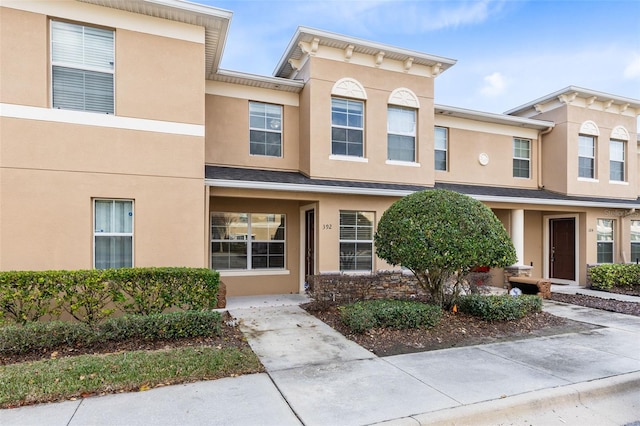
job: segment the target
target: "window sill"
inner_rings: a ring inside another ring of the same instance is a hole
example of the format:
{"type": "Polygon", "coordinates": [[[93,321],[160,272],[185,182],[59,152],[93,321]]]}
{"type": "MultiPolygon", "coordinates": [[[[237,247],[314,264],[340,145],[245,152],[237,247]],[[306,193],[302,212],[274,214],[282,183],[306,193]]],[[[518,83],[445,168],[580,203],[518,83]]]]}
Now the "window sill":
{"type": "Polygon", "coordinates": [[[333,155],[333,154],[329,156],[330,161],[331,160],[346,161],[357,162],[368,163],[368,159],[363,157],[359,157],[342,155],[333,155]]]}
{"type": "Polygon", "coordinates": [[[629,182],[625,181],[611,181],[610,179],[609,184],[619,185],[623,185],[628,186],[629,184],[629,182]]]}
{"type": "Polygon", "coordinates": [[[290,271],[285,269],[254,269],[250,270],[224,270],[218,271],[221,277],[247,276],[256,276],[279,275],[290,275],[290,271]]]}
{"type": "Polygon", "coordinates": [[[390,165],[408,167],[421,167],[420,163],[404,161],[392,160],[386,160],[385,164],[390,165]]]}
{"type": "Polygon", "coordinates": [[[599,183],[599,181],[598,179],[590,178],[578,177],[578,181],[587,182],[595,183],[599,183]]]}

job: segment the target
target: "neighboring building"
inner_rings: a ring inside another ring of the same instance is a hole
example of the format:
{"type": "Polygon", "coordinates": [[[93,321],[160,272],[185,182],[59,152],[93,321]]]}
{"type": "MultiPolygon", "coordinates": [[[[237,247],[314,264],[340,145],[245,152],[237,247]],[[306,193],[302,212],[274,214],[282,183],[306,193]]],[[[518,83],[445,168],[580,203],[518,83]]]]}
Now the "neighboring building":
{"type": "Polygon", "coordinates": [[[435,104],[434,83],[437,76],[455,64],[454,60],[307,28],[298,28],[271,78],[218,69],[232,13],[178,0],[129,1],[117,0],[39,1],[1,0],[0,17],[0,270],[74,269],[137,266],[179,266],[212,267],[220,271],[231,295],[302,292],[306,275],[330,272],[364,273],[391,268],[374,255],[373,232],[382,213],[398,198],[421,189],[445,188],[471,195],[489,205],[511,234],[521,265],[532,266],[532,275],[552,278],[554,282],[585,285],[588,263],[630,262],[640,258],[640,215],[637,119],[640,101],[571,86],[500,115],[435,104]]]}

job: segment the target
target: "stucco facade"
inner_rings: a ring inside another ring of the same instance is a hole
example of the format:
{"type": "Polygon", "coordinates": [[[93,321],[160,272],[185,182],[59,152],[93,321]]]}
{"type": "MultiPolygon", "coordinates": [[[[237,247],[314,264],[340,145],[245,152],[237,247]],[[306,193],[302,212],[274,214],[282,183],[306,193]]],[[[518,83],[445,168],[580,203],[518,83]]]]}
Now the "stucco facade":
{"type": "Polygon", "coordinates": [[[438,75],[455,65],[455,60],[302,27],[295,32],[272,77],[219,69],[219,62],[232,13],[176,0],[131,2],[114,0],[22,1],[2,0],[0,12],[0,270],[149,266],[189,266],[218,268],[230,295],[303,292],[307,275],[338,272],[364,274],[393,268],[375,256],[372,235],[383,212],[397,199],[414,191],[442,188],[464,193],[487,203],[510,233],[518,254],[518,266],[558,283],[585,285],[587,263],[636,261],[640,250],[640,215],[637,119],[640,101],[571,86],[501,114],[439,105],[433,94],[438,75]],[[97,46],[106,58],[102,64],[66,55],[78,46],[59,26],[97,46]],[[92,100],[96,90],[76,76],[101,84],[99,92],[113,107],[92,100]]]}

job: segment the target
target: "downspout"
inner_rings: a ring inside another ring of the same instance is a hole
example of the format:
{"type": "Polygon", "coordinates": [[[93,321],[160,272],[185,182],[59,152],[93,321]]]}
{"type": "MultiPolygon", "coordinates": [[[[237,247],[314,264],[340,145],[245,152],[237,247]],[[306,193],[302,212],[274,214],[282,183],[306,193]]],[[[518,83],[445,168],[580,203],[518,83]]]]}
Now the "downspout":
{"type": "Polygon", "coordinates": [[[554,127],[552,126],[539,133],[537,140],[538,161],[537,162],[537,185],[538,189],[543,189],[544,187],[542,179],[542,137],[547,134],[548,134],[552,131],[554,127]]]}

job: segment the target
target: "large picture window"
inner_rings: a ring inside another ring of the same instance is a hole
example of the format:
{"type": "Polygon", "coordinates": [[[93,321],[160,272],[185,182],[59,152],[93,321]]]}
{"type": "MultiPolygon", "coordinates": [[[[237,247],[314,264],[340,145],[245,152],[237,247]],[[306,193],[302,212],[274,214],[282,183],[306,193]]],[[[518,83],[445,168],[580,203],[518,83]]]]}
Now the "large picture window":
{"type": "Polygon", "coordinates": [[[447,169],[448,136],[448,132],[447,128],[439,127],[434,127],[435,161],[435,170],[446,171],[447,169]]]}
{"type": "Polygon", "coordinates": [[[513,177],[524,178],[530,178],[530,160],[531,156],[530,147],[530,140],[515,138],[513,140],[513,177]]]}
{"type": "Polygon", "coordinates": [[[284,269],[285,265],[285,214],[214,212],[211,217],[211,268],[217,270],[284,269]]]}
{"type": "Polygon", "coordinates": [[[250,128],[250,155],[258,155],[280,157],[282,154],[282,106],[255,102],[249,102],[250,128]]]}
{"type": "Polygon", "coordinates": [[[415,162],[416,130],[416,111],[413,109],[394,106],[388,106],[388,135],[388,160],[411,162],[415,162]]]}
{"type": "Polygon", "coordinates": [[[95,199],[94,204],[94,268],[99,269],[133,267],[133,200],[107,200],[95,199]]]}
{"type": "Polygon", "coordinates": [[[374,222],[374,212],[350,211],[340,211],[340,271],[371,271],[373,262],[373,244],[374,222]]]}
{"type": "Polygon", "coordinates": [[[614,243],[614,219],[597,219],[597,263],[613,263],[614,259],[613,253],[614,243]]]}
{"type": "Polygon", "coordinates": [[[620,182],[625,181],[625,142],[620,140],[610,140],[610,181],[618,181],[620,182]]]}
{"type": "Polygon", "coordinates": [[[54,108],[77,110],[114,114],[114,31],[110,30],[57,21],[51,21],[51,48],[52,104],[54,108]]]}
{"type": "Polygon", "coordinates": [[[595,136],[581,135],[579,137],[579,156],[578,158],[579,162],[578,166],[579,172],[578,177],[595,179],[595,157],[596,153],[595,148],[595,136]]]}
{"type": "Polygon", "coordinates": [[[364,156],[363,142],[364,140],[364,102],[355,100],[336,98],[332,98],[331,102],[332,108],[332,147],[331,151],[332,155],[339,155],[360,157],[364,156]]]}
{"type": "Polygon", "coordinates": [[[633,262],[640,262],[640,220],[631,220],[630,225],[631,225],[630,236],[631,244],[630,242],[631,248],[630,246],[631,260],[633,262]]]}

